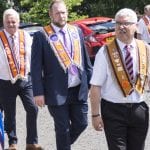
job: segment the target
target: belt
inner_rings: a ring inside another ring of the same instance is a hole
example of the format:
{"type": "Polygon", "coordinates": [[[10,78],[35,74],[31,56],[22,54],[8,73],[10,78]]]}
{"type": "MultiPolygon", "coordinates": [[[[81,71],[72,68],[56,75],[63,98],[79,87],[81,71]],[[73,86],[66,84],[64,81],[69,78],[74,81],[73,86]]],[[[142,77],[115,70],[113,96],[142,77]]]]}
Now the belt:
{"type": "Polygon", "coordinates": [[[124,106],[128,108],[131,108],[136,105],[141,104],[139,103],[117,103],[120,105],[124,106]]]}
{"type": "Polygon", "coordinates": [[[80,88],[80,84],[78,85],[77,86],[68,88],[68,90],[80,89],[78,88],[80,88]]]}
{"type": "Polygon", "coordinates": [[[145,102],[135,103],[116,103],[110,102],[106,100],[102,99],[102,102],[105,103],[112,105],[125,106],[123,107],[132,108],[133,106],[137,106],[143,104],[145,102]]]}

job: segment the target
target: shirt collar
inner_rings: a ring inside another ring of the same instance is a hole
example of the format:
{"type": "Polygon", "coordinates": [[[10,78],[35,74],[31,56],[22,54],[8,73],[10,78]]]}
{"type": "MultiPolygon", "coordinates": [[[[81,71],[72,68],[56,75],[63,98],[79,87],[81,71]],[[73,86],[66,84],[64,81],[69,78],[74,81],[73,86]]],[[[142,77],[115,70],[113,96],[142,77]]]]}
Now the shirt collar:
{"type": "MultiPolygon", "coordinates": [[[[6,33],[7,38],[11,37],[11,34],[9,33],[4,29],[5,35],[6,33]]],[[[17,31],[14,35],[15,39],[16,38],[18,37],[18,33],[17,31]]]]}
{"type": "MultiPolygon", "coordinates": [[[[116,39],[119,47],[120,47],[121,52],[124,52],[124,48],[127,44],[124,43],[118,39],[116,39]]],[[[131,43],[129,45],[133,46],[132,47],[131,51],[135,49],[136,47],[136,42],[134,38],[131,43]]]]}
{"type": "Polygon", "coordinates": [[[51,24],[51,25],[56,33],[58,33],[61,29],[66,32],[67,32],[67,24],[62,28],[61,28],[57,26],[52,23],[51,24]]]}

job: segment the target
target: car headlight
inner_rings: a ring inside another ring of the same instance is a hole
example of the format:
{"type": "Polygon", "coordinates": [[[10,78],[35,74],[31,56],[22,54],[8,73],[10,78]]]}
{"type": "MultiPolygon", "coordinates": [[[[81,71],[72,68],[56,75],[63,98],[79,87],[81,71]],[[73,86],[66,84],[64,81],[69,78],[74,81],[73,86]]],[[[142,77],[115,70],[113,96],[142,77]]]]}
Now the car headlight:
{"type": "Polygon", "coordinates": [[[90,36],[86,36],[85,39],[86,41],[93,42],[98,42],[94,36],[92,35],[88,35],[90,36]]]}

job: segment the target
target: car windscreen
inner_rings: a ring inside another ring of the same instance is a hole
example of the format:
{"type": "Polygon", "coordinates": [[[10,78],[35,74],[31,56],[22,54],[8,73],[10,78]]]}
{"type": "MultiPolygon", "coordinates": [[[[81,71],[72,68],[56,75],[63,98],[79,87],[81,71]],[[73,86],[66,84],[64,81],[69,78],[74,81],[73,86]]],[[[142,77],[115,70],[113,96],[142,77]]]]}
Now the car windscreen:
{"type": "Polygon", "coordinates": [[[25,30],[32,36],[35,32],[41,30],[43,28],[40,26],[32,26],[23,28],[25,30]]]}
{"type": "Polygon", "coordinates": [[[115,21],[111,20],[112,21],[102,22],[101,22],[93,24],[87,25],[88,27],[96,33],[101,34],[105,34],[110,32],[114,32],[115,28],[115,21]]]}

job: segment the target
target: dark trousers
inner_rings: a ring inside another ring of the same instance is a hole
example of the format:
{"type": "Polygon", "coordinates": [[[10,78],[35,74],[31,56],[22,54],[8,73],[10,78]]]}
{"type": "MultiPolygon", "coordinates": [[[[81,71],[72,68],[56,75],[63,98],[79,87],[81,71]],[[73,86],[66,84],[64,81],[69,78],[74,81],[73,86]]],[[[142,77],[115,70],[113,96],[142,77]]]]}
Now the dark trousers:
{"type": "Polygon", "coordinates": [[[123,104],[119,104],[108,102],[103,99],[102,99],[101,103],[102,119],[103,117],[104,127],[105,133],[109,149],[110,150],[144,150],[145,140],[147,133],[148,129],[149,117],[149,109],[146,103],[145,102],[137,103],[130,104],[130,103],[123,104]]]}
{"type": "Polygon", "coordinates": [[[26,115],[27,134],[27,136],[26,143],[31,144],[37,143],[37,125],[36,125],[38,109],[36,105],[35,105],[33,101],[33,97],[32,86],[30,77],[29,76],[29,81],[17,80],[15,84],[12,84],[10,81],[0,80],[0,96],[1,102],[3,106],[5,118],[5,129],[7,133],[9,140],[9,145],[11,144],[15,144],[17,143],[16,126],[16,97],[19,95],[24,107],[27,114],[26,115]]]}
{"type": "Polygon", "coordinates": [[[88,107],[87,102],[79,101],[78,98],[78,88],[70,88],[69,91],[66,103],[64,105],[58,106],[50,106],[49,104],[48,108],[51,115],[53,116],[55,128],[56,138],[57,150],[70,150],[71,148],[71,146],[70,145],[74,143],[79,136],[87,126],[87,119],[88,107]]]}

